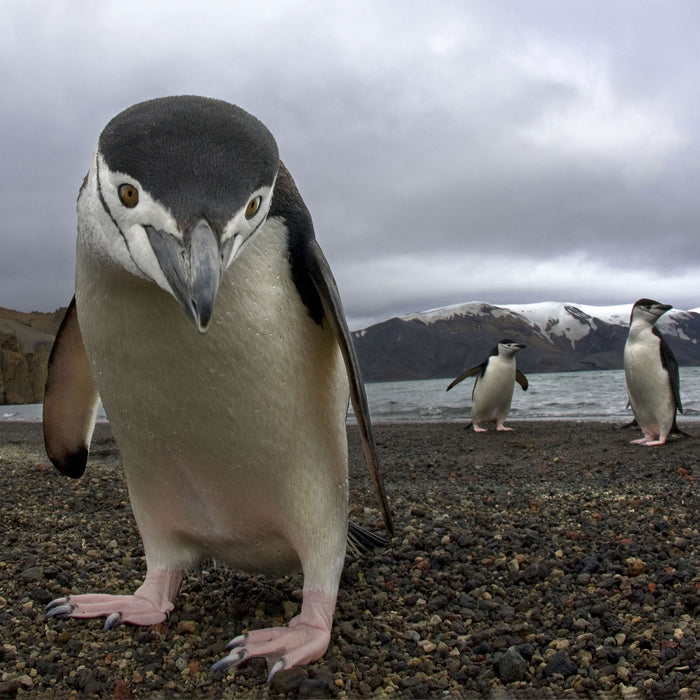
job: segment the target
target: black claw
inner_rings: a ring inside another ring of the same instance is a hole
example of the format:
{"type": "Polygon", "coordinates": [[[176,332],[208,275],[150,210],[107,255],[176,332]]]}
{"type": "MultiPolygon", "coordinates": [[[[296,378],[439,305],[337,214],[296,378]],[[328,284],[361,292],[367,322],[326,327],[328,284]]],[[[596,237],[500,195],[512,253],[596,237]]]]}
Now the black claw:
{"type": "Polygon", "coordinates": [[[211,668],[212,672],[220,671],[224,671],[230,667],[237,665],[244,660],[247,654],[245,650],[241,649],[234,653],[232,653],[216,662],[211,668]]]}
{"type": "Polygon", "coordinates": [[[47,618],[58,617],[65,617],[70,615],[76,607],[66,602],[69,599],[58,599],[53,601],[47,605],[44,612],[47,618]]]}
{"type": "Polygon", "coordinates": [[[104,624],[103,630],[106,631],[112,629],[120,624],[122,616],[120,612],[114,612],[107,617],[104,624]]]}
{"type": "Polygon", "coordinates": [[[244,635],[239,635],[233,639],[227,644],[226,649],[231,650],[237,647],[242,645],[245,641],[247,635],[243,634],[244,635]]]}
{"type": "Polygon", "coordinates": [[[286,665],[284,658],[279,658],[271,668],[268,675],[266,682],[269,686],[275,674],[284,669],[286,665]]]}
{"type": "Polygon", "coordinates": [[[68,603],[69,599],[68,597],[58,598],[53,600],[45,606],[44,612],[45,613],[54,608],[68,603]]]}

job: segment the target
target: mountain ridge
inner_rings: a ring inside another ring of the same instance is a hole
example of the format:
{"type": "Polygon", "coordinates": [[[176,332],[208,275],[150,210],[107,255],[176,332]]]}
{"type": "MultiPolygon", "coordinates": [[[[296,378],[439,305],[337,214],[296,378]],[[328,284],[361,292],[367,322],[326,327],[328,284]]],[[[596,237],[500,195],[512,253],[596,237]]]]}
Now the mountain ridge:
{"type": "MultiPolygon", "coordinates": [[[[364,381],[381,381],[450,378],[457,376],[462,370],[480,363],[501,338],[510,337],[528,346],[518,354],[518,366],[525,372],[578,371],[596,369],[618,369],[622,367],[622,353],[627,334],[631,304],[599,307],[568,302],[542,302],[534,304],[493,305],[487,302],[472,301],[392,318],[351,333],[364,381]]],[[[65,311],[65,307],[49,312],[22,312],[0,307],[0,404],[38,403],[42,401],[50,349],[65,311]]],[[[700,365],[700,308],[687,311],[673,309],[663,316],[657,324],[681,365],[700,365]]]]}
{"type": "MultiPolygon", "coordinates": [[[[523,371],[536,372],[620,369],[632,304],[599,307],[568,302],[544,302],[515,305],[496,305],[480,301],[471,301],[393,318],[351,333],[365,381],[382,381],[447,378],[456,376],[464,369],[480,363],[500,339],[508,337],[526,344],[527,348],[518,354],[518,365],[523,371]]],[[[657,324],[681,365],[700,365],[700,308],[689,311],[671,309],[657,324]]]]}

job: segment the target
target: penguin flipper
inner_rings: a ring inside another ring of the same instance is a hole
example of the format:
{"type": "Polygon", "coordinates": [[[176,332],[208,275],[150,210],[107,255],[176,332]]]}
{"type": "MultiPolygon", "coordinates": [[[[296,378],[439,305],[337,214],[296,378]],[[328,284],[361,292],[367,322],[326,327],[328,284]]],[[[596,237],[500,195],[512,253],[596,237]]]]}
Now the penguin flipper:
{"type": "Polygon", "coordinates": [[[446,391],[448,391],[456,385],[465,379],[469,377],[483,372],[485,364],[481,364],[466,370],[463,372],[448,385],[446,391]]]}
{"type": "Polygon", "coordinates": [[[363,554],[382,547],[386,547],[387,543],[386,538],[363,527],[351,521],[348,523],[347,546],[348,552],[357,557],[363,554]]]}
{"type": "Polygon", "coordinates": [[[75,297],[73,297],[58,331],[50,354],[43,406],[43,425],[46,453],[59,471],[73,478],[80,478],[85,471],[90,441],[94,427],[98,398],[97,390],[89,365],[78,322],[75,297]]]}
{"type": "Polygon", "coordinates": [[[516,368],[516,381],[521,387],[525,391],[527,390],[529,385],[526,377],[523,372],[516,368]]]}
{"type": "Polygon", "coordinates": [[[652,331],[660,339],[660,352],[662,365],[667,371],[677,409],[683,414],[683,410],[680,395],[680,389],[679,368],[675,357],[671,349],[664,338],[654,325],[652,331]]]}
{"type": "Polygon", "coordinates": [[[312,238],[309,242],[309,255],[307,259],[307,271],[320,298],[326,318],[338,341],[345,364],[349,382],[351,400],[361,435],[364,451],[375,493],[382,511],[385,526],[391,535],[394,531],[392,519],[380,470],[370,419],[370,413],[357,359],[345,318],[340,298],[333,275],[322,251],[316,240],[312,238]]]}

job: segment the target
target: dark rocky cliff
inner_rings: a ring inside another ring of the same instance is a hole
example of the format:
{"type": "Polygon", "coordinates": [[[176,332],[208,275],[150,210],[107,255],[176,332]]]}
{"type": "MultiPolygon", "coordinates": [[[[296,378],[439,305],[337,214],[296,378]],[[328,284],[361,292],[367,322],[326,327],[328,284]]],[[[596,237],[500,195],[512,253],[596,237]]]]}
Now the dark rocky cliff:
{"type": "Polygon", "coordinates": [[[65,312],[65,308],[49,313],[34,312],[26,313],[0,308],[0,404],[40,403],[43,399],[49,354],[56,333],[65,312]]]}

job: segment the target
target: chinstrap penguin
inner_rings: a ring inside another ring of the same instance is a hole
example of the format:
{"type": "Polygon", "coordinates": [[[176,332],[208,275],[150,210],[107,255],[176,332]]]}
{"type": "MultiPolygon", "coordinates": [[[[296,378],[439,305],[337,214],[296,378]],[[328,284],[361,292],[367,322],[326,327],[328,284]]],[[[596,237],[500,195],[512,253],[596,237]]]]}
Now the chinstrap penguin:
{"type": "Polygon", "coordinates": [[[624,349],[624,370],[630,404],[637,424],[643,432],[643,437],[631,442],[648,446],[663,445],[671,432],[681,432],[676,423],[676,411],[683,412],[680,395],[679,372],[678,365],[672,351],[655,325],[656,321],[673,307],[650,299],[640,299],[634,305],[631,312],[629,332],[624,349]]]}
{"type": "Polygon", "coordinates": [[[77,479],[84,473],[99,395],[123,458],[132,508],[144,545],[147,567],[144,583],[133,595],[86,594],[60,599],[48,605],[48,616],[107,617],[106,628],[120,621],[141,625],[160,623],[171,612],[185,570],[202,559],[215,558],[247,571],[280,574],[301,568],[304,576],[302,610],[286,627],[257,630],[232,639],[229,654],[213,666],[220,670],[254,656],[266,657],[270,673],[319,659],[327,650],[348,533],[348,459],[345,421],[349,397],[353,402],[372,479],[387,528],[393,530],[377,462],[366,398],[335,282],[314,234],[311,217],[268,129],[248,112],[222,101],[192,96],[162,98],[136,104],[113,118],[103,130],[78,198],[76,291],[55,341],[50,360],[44,407],[44,430],[47,453],[59,470],[77,479]]]}
{"type": "Polygon", "coordinates": [[[515,354],[527,346],[509,339],[503,339],[494,347],[486,360],[482,363],[463,372],[448,385],[446,392],[466,378],[476,375],[472,395],[471,415],[474,432],[486,432],[485,428],[481,427],[481,423],[495,422],[497,431],[512,431],[504,423],[510,411],[515,381],[526,391],[528,387],[528,381],[524,374],[516,367],[515,354]]]}

